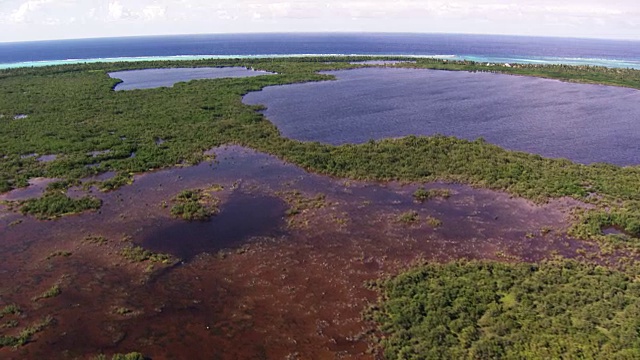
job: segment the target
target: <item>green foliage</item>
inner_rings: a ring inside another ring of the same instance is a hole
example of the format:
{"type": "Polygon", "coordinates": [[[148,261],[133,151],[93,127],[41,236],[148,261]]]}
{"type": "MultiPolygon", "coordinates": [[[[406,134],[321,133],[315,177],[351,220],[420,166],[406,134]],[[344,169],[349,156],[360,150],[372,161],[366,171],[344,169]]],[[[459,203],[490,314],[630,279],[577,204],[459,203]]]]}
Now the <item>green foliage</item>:
{"type": "Polygon", "coordinates": [[[145,360],[145,358],[141,353],[135,352],[131,352],[133,353],[121,354],[117,354],[113,355],[112,360],[145,360]]]}
{"type": "MultiPolygon", "coordinates": [[[[259,107],[243,105],[242,95],[268,86],[334,79],[328,75],[320,75],[318,71],[361,67],[367,65],[351,65],[350,61],[372,59],[368,57],[319,57],[297,59],[241,59],[165,62],[86,64],[0,71],[0,112],[10,114],[29,114],[27,118],[16,121],[0,121],[0,192],[27,185],[29,178],[40,176],[73,180],[107,171],[116,171],[117,176],[100,184],[102,189],[110,190],[131,182],[131,174],[169,166],[194,164],[204,159],[204,151],[225,144],[238,144],[269,153],[314,172],[333,176],[362,180],[451,181],[502,190],[537,201],[566,196],[588,201],[593,193],[602,199],[599,208],[611,208],[610,214],[625,213],[616,219],[621,227],[634,234],[640,225],[640,192],[640,166],[622,167],[603,164],[585,166],[560,159],[546,159],[537,155],[508,151],[480,140],[470,141],[443,136],[419,137],[373,141],[365,144],[334,146],[311,142],[301,142],[283,138],[277,129],[257,111],[259,107]],[[278,73],[250,78],[201,80],[178,84],[174,87],[131,91],[111,91],[119,80],[109,78],[107,71],[161,67],[188,67],[192,66],[246,66],[278,73]],[[59,154],[55,161],[45,163],[22,155],[33,154],[59,154]],[[157,138],[172,140],[159,145],[157,138]]],[[[419,58],[415,64],[406,63],[393,66],[466,71],[486,71],[640,88],[640,71],[586,66],[543,65],[516,65],[509,67],[464,61],[458,62],[419,58]]],[[[99,205],[85,201],[78,210],[59,194],[30,205],[26,209],[46,218],[99,205]],[[60,203],[50,210],[49,203],[60,203]]],[[[176,207],[173,213],[177,216],[196,219],[208,217],[197,202],[190,201],[176,207]]],[[[592,216],[587,222],[602,229],[607,221],[604,216],[592,216]]],[[[418,198],[433,196],[419,191],[418,198]]],[[[292,208],[291,213],[302,211],[292,208]]]]}
{"type": "Polygon", "coordinates": [[[640,248],[640,203],[636,201],[626,201],[616,207],[608,208],[603,208],[604,206],[580,212],[577,217],[578,219],[570,229],[569,234],[577,238],[586,239],[593,239],[600,240],[603,244],[617,246],[624,245],[636,249],[640,248]],[[605,235],[603,229],[615,229],[617,233],[605,235]]]}
{"type": "Polygon", "coordinates": [[[108,239],[107,238],[103,236],[93,235],[89,235],[84,238],[82,242],[86,244],[92,244],[100,246],[106,245],[108,243],[108,239]]]}
{"type": "Polygon", "coordinates": [[[114,309],[114,313],[118,315],[126,315],[132,313],[132,310],[125,307],[119,307],[114,309]]]}
{"type": "Polygon", "coordinates": [[[302,213],[308,210],[315,209],[321,209],[327,205],[325,194],[319,193],[314,196],[307,196],[297,190],[279,192],[278,195],[282,196],[285,202],[290,206],[286,213],[287,216],[294,216],[302,213]]]}
{"type": "Polygon", "coordinates": [[[129,185],[133,183],[133,178],[131,174],[125,173],[118,173],[117,175],[111,178],[100,183],[99,187],[101,191],[111,191],[116,189],[125,185],[129,185]]]}
{"type": "Polygon", "coordinates": [[[38,301],[38,300],[50,298],[55,297],[61,294],[63,292],[58,284],[56,284],[41,294],[32,298],[33,301],[38,301]]]}
{"type": "Polygon", "coordinates": [[[58,257],[68,257],[72,255],[72,253],[67,251],[56,251],[54,252],[53,252],[46,257],[47,260],[58,257]]]}
{"type": "Polygon", "coordinates": [[[380,341],[386,359],[526,359],[585,358],[630,359],[640,357],[640,339],[637,332],[640,325],[640,283],[627,275],[595,265],[590,265],[568,260],[546,261],[539,265],[527,264],[507,264],[491,262],[457,262],[446,264],[430,264],[407,272],[379,284],[382,295],[381,301],[364,314],[376,322],[382,334],[380,341]]]}
{"type": "Polygon", "coordinates": [[[73,186],[77,186],[80,185],[80,181],[76,179],[73,179],[69,180],[62,180],[53,182],[48,184],[46,190],[50,192],[57,191],[64,191],[68,189],[73,186]]]}
{"type": "Polygon", "coordinates": [[[78,213],[88,210],[97,210],[101,205],[102,201],[92,196],[87,196],[77,199],[72,199],[63,193],[56,192],[52,193],[48,193],[39,198],[29,199],[20,203],[20,213],[33,215],[39,219],[53,219],[61,216],[78,213]]]}
{"type": "MultiPolygon", "coordinates": [[[[143,360],[147,359],[140,353],[136,352],[130,352],[132,353],[122,354],[114,354],[111,358],[111,360],[143,360]]],[[[94,355],[93,360],[107,360],[107,358],[104,354],[100,354],[100,355],[95,356],[94,355]]]]}
{"type": "Polygon", "coordinates": [[[431,225],[430,226],[435,228],[441,226],[443,224],[441,220],[431,216],[427,216],[425,220],[426,220],[427,224],[431,225]]]}
{"type": "Polygon", "coordinates": [[[7,315],[18,315],[23,311],[17,305],[13,304],[9,304],[4,307],[5,308],[0,309],[0,319],[7,315]]]}
{"type": "Polygon", "coordinates": [[[413,197],[418,201],[423,202],[430,199],[435,198],[441,198],[448,199],[451,195],[451,191],[448,189],[431,189],[427,190],[421,186],[414,192],[413,197]]]}
{"type": "Polygon", "coordinates": [[[173,200],[174,204],[171,209],[172,216],[189,221],[203,221],[207,220],[218,212],[217,204],[217,200],[213,199],[202,190],[198,189],[196,190],[184,190],[177,195],[173,200]]]}
{"type": "Polygon", "coordinates": [[[0,349],[6,346],[10,346],[15,347],[22,346],[28,343],[36,333],[40,332],[50,325],[54,322],[53,318],[47,315],[44,319],[37,323],[24,329],[16,336],[0,335],[0,349]]]}
{"type": "Polygon", "coordinates": [[[572,82],[612,85],[640,89],[640,71],[633,69],[610,68],[598,66],[583,65],[579,66],[556,64],[512,64],[508,67],[503,64],[491,64],[469,61],[447,61],[432,59],[417,59],[416,63],[405,63],[397,65],[398,67],[435,69],[480,72],[487,72],[540,77],[572,82]]]}
{"type": "Polygon", "coordinates": [[[415,223],[418,219],[418,213],[415,211],[411,210],[403,213],[398,216],[397,219],[398,222],[402,222],[408,224],[415,223]]]}
{"type": "Polygon", "coordinates": [[[121,251],[121,255],[126,259],[132,262],[141,262],[146,261],[157,262],[165,264],[169,264],[174,261],[173,257],[167,254],[154,253],[139,246],[127,246],[121,251]]]}
{"type": "Polygon", "coordinates": [[[207,220],[211,217],[212,213],[204,206],[196,201],[186,201],[188,202],[179,203],[175,204],[171,209],[171,214],[175,217],[181,218],[185,220],[192,221],[202,221],[207,220]]]}
{"type": "Polygon", "coordinates": [[[0,329],[9,329],[17,327],[19,323],[18,322],[17,320],[13,319],[11,320],[4,322],[6,323],[0,324],[0,329]]]}

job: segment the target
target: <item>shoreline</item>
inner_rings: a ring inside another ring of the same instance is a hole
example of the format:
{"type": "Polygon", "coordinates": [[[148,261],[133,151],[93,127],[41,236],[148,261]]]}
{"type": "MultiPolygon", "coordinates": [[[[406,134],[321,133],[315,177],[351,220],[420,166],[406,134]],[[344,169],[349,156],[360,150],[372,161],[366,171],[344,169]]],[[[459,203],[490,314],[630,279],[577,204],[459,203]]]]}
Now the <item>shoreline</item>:
{"type": "Polygon", "coordinates": [[[58,59],[18,62],[0,63],[0,70],[35,67],[83,64],[128,62],[175,61],[210,60],[243,59],[270,59],[326,57],[359,57],[375,59],[397,58],[414,59],[437,59],[457,61],[471,61],[480,63],[511,64],[546,65],[595,66],[600,66],[610,68],[621,68],[640,69],[640,59],[634,60],[587,58],[545,57],[527,57],[514,55],[513,57],[491,56],[482,56],[469,54],[463,55],[436,54],[430,55],[410,54],[310,54],[267,54],[245,55],[187,55],[153,56],[119,57],[77,59],[58,59]]]}

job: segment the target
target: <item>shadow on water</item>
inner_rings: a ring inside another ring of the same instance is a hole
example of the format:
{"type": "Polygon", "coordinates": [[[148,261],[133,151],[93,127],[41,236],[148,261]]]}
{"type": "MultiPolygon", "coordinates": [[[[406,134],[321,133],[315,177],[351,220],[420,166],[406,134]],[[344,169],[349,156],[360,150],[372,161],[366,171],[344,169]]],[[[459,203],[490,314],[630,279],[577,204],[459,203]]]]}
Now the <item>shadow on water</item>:
{"type": "Polygon", "coordinates": [[[221,212],[208,221],[198,222],[182,222],[160,229],[148,236],[143,241],[142,246],[158,252],[169,253],[182,259],[188,260],[201,253],[211,253],[222,249],[240,246],[242,242],[253,237],[263,237],[278,236],[283,234],[284,213],[288,207],[280,198],[262,195],[255,195],[236,191],[221,208],[221,212]]]}

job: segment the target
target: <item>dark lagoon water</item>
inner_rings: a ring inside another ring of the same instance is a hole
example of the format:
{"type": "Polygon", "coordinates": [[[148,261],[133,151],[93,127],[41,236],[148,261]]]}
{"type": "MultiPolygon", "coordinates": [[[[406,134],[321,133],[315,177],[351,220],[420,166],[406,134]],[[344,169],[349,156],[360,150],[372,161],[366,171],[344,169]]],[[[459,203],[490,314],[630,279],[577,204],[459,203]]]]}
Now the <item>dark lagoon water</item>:
{"type": "Polygon", "coordinates": [[[272,33],[268,34],[220,34],[109,38],[27,42],[13,43],[0,43],[0,68],[53,65],[71,63],[110,61],[172,60],[229,57],[291,56],[331,54],[336,55],[395,55],[422,56],[495,62],[586,64],[613,67],[629,67],[640,68],[640,42],[636,41],[512,36],[449,34],[373,33],[272,33]]]}
{"type": "Polygon", "coordinates": [[[149,69],[125,71],[113,72],[109,73],[110,77],[124,80],[116,86],[115,91],[123,90],[144,89],[162,87],[170,87],[179,82],[201,79],[234,78],[243,77],[249,77],[270,74],[269,72],[263,71],[256,71],[241,67],[225,67],[221,68],[179,68],[157,69],[149,69]]]}
{"type": "Polygon", "coordinates": [[[372,139],[418,135],[444,134],[472,140],[479,137],[508,149],[530,152],[553,158],[567,158],[580,163],[606,162],[619,165],[634,165],[640,163],[640,91],[617,87],[568,83],[553,80],[496,74],[406,69],[366,68],[353,70],[329,72],[337,77],[337,81],[269,87],[261,91],[247,94],[244,99],[245,103],[267,105],[265,115],[278,127],[284,136],[303,141],[317,141],[331,144],[362,143],[372,139]]]}

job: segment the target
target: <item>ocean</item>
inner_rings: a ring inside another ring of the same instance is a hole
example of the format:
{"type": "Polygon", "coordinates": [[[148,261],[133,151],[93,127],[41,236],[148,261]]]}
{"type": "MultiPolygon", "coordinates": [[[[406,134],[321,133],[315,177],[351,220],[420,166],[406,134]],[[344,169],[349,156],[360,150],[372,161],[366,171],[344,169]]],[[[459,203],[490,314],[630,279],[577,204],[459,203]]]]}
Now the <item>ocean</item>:
{"type": "Polygon", "coordinates": [[[135,61],[241,57],[297,56],[318,55],[395,55],[444,58],[456,60],[462,59],[485,62],[508,63],[558,63],[576,65],[592,65],[640,69],[640,41],[606,40],[591,39],[449,34],[437,34],[326,33],[322,34],[235,34],[134,37],[0,43],[0,69],[6,68],[107,61],[135,61]]]}

